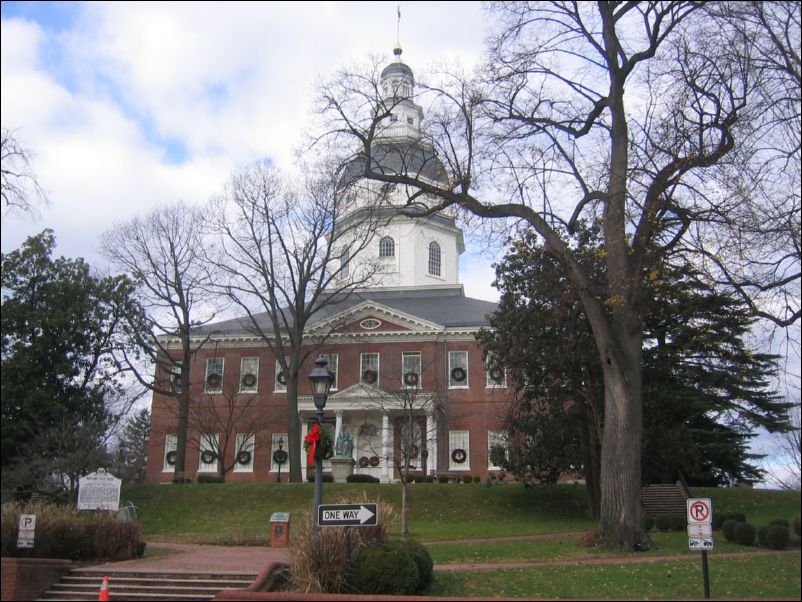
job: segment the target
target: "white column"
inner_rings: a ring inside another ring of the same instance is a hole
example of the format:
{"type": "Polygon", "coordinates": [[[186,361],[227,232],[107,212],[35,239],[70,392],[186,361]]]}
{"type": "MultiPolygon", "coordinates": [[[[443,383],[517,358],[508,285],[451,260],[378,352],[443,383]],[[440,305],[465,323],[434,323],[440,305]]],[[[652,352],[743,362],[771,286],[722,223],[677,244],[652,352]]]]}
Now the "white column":
{"type": "MultiPolygon", "coordinates": [[[[302,482],[306,482],[307,474],[307,455],[304,449],[304,438],[306,434],[304,431],[305,423],[304,417],[299,415],[300,429],[300,442],[301,440],[300,453],[301,473],[302,482]]],[[[287,478],[289,482],[289,473],[287,478]]]]}
{"type": "Polygon", "coordinates": [[[389,457],[390,453],[389,440],[390,431],[389,416],[385,413],[382,417],[382,447],[381,470],[381,481],[385,483],[390,482],[389,464],[390,466],[389,457]]]}
{"type": "Polygon", "coordinates": [[[437,469],[437,426],[435,418],[432,411],[427,411],[426,416],[426,430],[428,458],[427,459],[427,467],[429,474],[436,473],[437,469]]]}
{"type": "Polygon", "coordinates": [[[339,437],[342,426],[343,418],[343,410],[337,410],[335,414],[336,418],[335,429],[335,435],[334,444],[336,445],[337,441],[339,437]]]}

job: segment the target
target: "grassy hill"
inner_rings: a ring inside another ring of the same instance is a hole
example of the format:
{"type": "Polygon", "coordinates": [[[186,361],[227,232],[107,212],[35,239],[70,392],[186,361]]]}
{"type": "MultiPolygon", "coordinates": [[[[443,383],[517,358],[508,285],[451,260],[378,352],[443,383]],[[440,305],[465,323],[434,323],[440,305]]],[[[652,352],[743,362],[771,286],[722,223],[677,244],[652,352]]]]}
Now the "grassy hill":
{"type": "MultiPolygon", "coordinates": [[[[311,517],[312,484],[284,484],[205,484],[136,486],[123,490],[122,501],[131,501],[136,505],[142,529],[148,541],[239,544],[264,542],[268,533],[270,515],[275,512],[290,512],[294,521],[311,517]]],[[[513,484],[488,487],[477,484],[434,484],[410,484],[410,529],[417,538],[428,540],[492,537],[589,530],[596,524],[587,517],[584,486],[562,485],[528,489],[513,484]]],[[[800,493],[742,489],[712,489],[694,488],[694,496],[712,498],[714,509],[744,512],[751,523],[761,525],[774,518],[793,519],[800,507],[800,493]]],[[[323,492],[324,503],[369,501],[379,503],[386,514],[388,504],[400,510],[400,485],[344,484],[327,484],[323,492]]]]}

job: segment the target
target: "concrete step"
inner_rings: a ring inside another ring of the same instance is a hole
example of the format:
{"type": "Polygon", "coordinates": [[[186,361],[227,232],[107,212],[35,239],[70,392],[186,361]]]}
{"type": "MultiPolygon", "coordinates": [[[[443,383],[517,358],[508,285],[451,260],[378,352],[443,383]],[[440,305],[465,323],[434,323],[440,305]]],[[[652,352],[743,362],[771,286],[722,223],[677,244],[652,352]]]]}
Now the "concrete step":
{"type": "Polygon", "coordinates": [[[123,572],[117,573],[94,569],[77,569],[72,571],[49,589],[39,600],[97,600],[104,575],[109,577],[109,600],[156,601],[166,600],[189,601],[197,601],[212,600],[217,592],[227,589],[244,589],[255,580],[256,575],[240,574],[224,574],[212,575],[197,573],[151,573],[143,572],[131,573],[123,572]]]}

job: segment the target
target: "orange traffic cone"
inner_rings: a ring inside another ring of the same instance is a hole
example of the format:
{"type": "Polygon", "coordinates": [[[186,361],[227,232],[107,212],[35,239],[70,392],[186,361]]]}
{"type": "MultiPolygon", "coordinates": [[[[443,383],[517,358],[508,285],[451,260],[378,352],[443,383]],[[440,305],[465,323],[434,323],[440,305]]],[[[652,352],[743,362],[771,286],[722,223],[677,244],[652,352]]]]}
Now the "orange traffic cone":
{"type": "Polygon", "coordinates": [[[110,600],[109,593],[109,577],[105,576],[102,581],[101,587],[99,592],[98,601],[108,602],[110,600]]]}

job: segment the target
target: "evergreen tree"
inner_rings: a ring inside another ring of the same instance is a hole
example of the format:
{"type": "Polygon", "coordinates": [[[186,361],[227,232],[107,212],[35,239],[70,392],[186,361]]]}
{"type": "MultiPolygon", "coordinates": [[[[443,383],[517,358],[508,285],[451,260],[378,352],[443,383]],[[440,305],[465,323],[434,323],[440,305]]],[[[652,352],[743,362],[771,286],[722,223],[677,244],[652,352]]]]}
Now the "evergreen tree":
{"type": "Polygon", "coordinates": [[[39,486],[56,473],[63,474],[71,485],[84,471],[97,469],[97,464],[90,466],[89,451],[102,448],[107,433],[121,409],[111,407],[127,395],[111,352],[128,344],[130,337],[124,326],[133,323],[140,307],[131,298],[132,284],[126,277],[100,278],[91,274],[89,266],[81,259],[52,258],[56,240],[51,229],[27,240],[20,249],[1,256],[2,268],[2,452],[3,487],[6,491],[12,483],[16,487],[29,488],[39,486]],[[36,465],[38,474],[29,473],[36,465]]]}
{"type": "Polygon", "coordinates": [[[116,476],[130,483],[142,483],[145,479],[147,468],[147,454],[150,430],[150,408],[143,408],[128,421],[124,428],[117,447],[114,470],[116,476]]]}
{"type": "MultiPolygon", "coordinates": [[[[663,262],[653,267],[646,279],[651,301],[643,308],[645,342],[643,359],[644,393],[643,482],[673,481],[680,470],[691,483],[715,485],[759,478],[760,470],[751,462],[757,458],[748,452],[748,444],[758,426],[771,430],[784,430],[786,405],[769,388],[776,358],[750,350],[745,340],[753,323],[745,306],[733,297],[717,292],[703,281],[688,263],[673,265],[663,262]]],[[[505,365],[521,393],[510,408],[507,421],[508,445],[506,465],[520,474],[544,481],[554,481],[561,472],[582,472],[588,484],[591,508],[597,510],[599,444],[604,423],[602,370],[588,324],[574,287],[531,231],[512,244],[512,250],[497,267],[496,285],[502,293],[499,309],[490,320],[491,329],[480,334],[480,343],[505,365]]],[[[576,251],[591,274],[604,255],[594,229],[585,230],[576,251]]]]}

